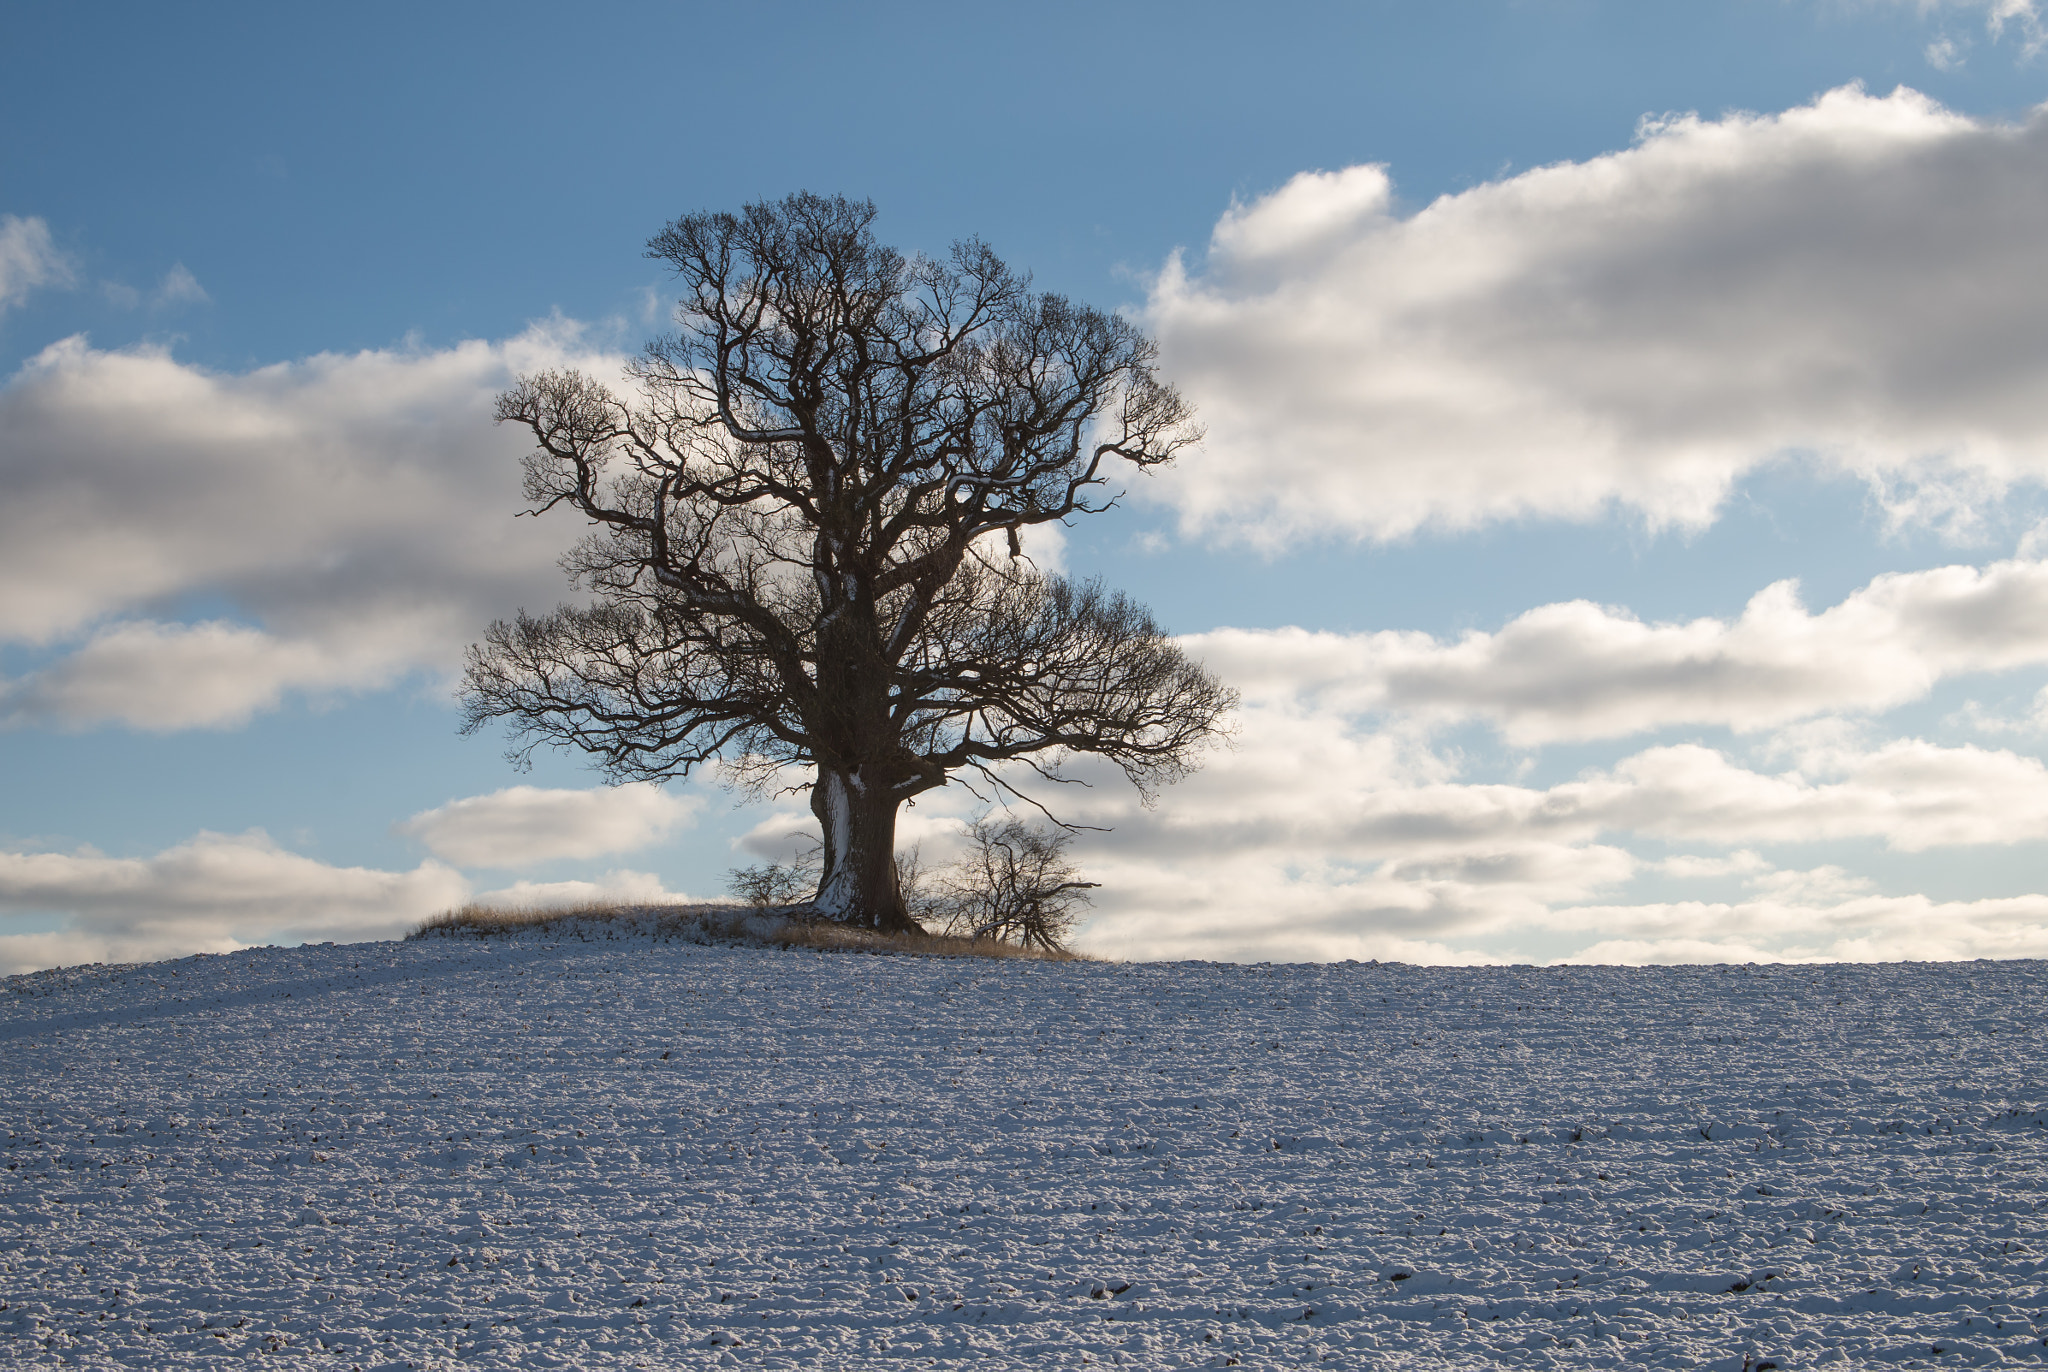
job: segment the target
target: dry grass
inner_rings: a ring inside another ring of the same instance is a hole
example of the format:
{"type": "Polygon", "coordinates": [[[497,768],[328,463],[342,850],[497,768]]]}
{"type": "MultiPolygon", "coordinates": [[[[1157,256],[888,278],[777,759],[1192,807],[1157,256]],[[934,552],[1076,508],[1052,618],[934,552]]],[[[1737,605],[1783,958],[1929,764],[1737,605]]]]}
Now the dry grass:
{"type": "Polygon", "coordinates": [[[803,916],[796,910],[722,904],[628,906],[594,903],[545,909],[500,908],[471,904],[423,920],[406,938],[531,938],[567,942],[602,942],[620,940],[722,944],[916,956],[996,958],[1053,961],[1090,961],[1085,955],[1066,951],[1048,952],[995,941],[931,934],[882,934],[803,916]]]}

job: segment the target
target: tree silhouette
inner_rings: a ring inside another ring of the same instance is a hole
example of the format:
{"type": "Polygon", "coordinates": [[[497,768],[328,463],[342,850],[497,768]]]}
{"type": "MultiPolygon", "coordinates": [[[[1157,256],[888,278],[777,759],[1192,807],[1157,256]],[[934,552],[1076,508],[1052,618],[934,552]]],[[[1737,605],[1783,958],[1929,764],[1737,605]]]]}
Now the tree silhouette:
{"type": "Polygon", "coordinates": [[[872,204],[800,194],[730,214],[692,214],[670,224],[648,246],[679,278],[678,333],[654,341],[629,369],[627,396],[573,371],[530,375],[499,399],[498,418],[532,431],[524,490],[536,513],[568,505],[597,526],[564,563],[589,602],[495,624],[471,651],[465,682],[466,729],[507,721],[521,760],[539,743],[588,751],[612,779],[669,779],[716,759],[729,783],[758,789],[778,784],[792,766],[814,769],[810,801],[823,833],[817,912],[884,931],[914,927],[897,888],[893,843],[899,806],[965,771],[1002,787],[1005,763],[1057,779],[1063,759],[1083,753],[1113,760],[1146,797],[1190,770],[1236,697],[1170,641],[1142,607],[1097,585],[1043,574],[1021,553],[1023,530],[1112,508],[1111,467],[1155,468],[1197,436],[1182,398],[1155,375],[1155,345],[1128,321],[1031,289],[979,242],[957,244],[945,262],[903,255],[874,240],[872,204]]]}

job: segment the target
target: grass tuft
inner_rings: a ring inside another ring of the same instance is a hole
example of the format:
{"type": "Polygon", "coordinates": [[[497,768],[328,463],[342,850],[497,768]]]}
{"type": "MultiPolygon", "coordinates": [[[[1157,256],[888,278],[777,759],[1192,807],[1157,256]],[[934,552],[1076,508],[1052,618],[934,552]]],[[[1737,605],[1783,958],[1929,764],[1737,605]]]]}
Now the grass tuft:
{"type": "Polygon", "coordinates": [[[620,905],[595,902],[572,906],[541,908],[499,908],[472,903],[430,917],[405,936],[409,939],[536,939],[553,942],[635,940],[716,944],[935,957],[965,957],[1054,961],[1091,961],[1085,955],[1067,951],[1047,952],[1002,942],[937,934],[884,934],[806,916],[803,907],[771,908],[730,904],[620,905]]]}

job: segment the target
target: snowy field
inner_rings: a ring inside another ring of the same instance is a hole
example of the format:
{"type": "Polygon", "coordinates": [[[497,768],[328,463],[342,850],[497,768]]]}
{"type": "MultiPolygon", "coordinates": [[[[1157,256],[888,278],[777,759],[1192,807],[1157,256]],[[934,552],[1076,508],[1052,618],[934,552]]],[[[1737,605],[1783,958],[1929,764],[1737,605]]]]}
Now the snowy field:
{"type": "Polygon", "coordinates": [[[1658,969],[1026,964],[717,948],[530,943],[328,946],[33,974],[0,982],[7,1162],[0,1197],[0,1366],[166,1366],[234,1360],[298,1367],[1239,1367],[1938,1366],[2033,1362],[2048,1354],[2048,969],[2043,963],[1658,969]]]}

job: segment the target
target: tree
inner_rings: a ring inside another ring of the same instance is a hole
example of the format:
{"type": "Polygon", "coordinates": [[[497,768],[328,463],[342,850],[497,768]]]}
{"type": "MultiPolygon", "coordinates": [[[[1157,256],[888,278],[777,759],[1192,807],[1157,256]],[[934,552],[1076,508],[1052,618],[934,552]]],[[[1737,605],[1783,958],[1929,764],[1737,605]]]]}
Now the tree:
{"type": "Polygon", "coordinates": [[[805,893],[815,889],[818,864],[806,857],[786,864],[773,862],[728,870],[728,891],[747,904],[764,909],[788,906],[800,900],[805,893]]]}
{"type": "Polygon", "coordinates": [[[936,872],[924,862],[921,844],[914,844],[909,849],[897,851],[895,862],[897,891],[910,921],[922,929],[928,922],[943,925],[949,924],[949,908],[936,883],[936,872]]]}
{"type": "Polygon", "coordinates": [[[1024,530],[1113,507],[1109,471],[1158,467],[1197,436],[1182,398],[1155,375],[1155,345],[1127,321],[1030,288],[979,241],[957,244],[945,262],[903,255],[874,240],[872,204],[801,194],[727,214],[690,214],[668,225],[647,248],[679,278],[678,333],[655,340],[628,370],[628,397],[576,372],[539,372],[499,398],[498,418],[531,430],[524,489],[535,514],[566,505],[597,526],[563,564],[590,602],[495,624],[468,657],[465,729],[507,721],[521,762],[541,743],[588,751],[612,780],[674,778],[715,760],[729,783],[760,790],[805,767],[823,840],[816,908],[824,916],[885,930],[912,928],[894,876],[894,832],[899,806],[963,773],[1003,787],[1005,763],[1060,780],[1063,761],[1082,753],[1112,760],[1147,799],[1192,768],[1236,697],[1170,641],[1142,607],[1100,586],[1043,574],[1021,553],[1024,530]]]}
{"type": "Polygon", "coordinates": [[[998,820],[986,815],[970,826],[965,853],[942,876],[939,889],[950,933],[1054,951],[1064,950],[1069,934],[1098,883],[1082,881],[1065,852],[1074,835],[1068,830],[1027,824],[1013,816],[998,820]]]}

